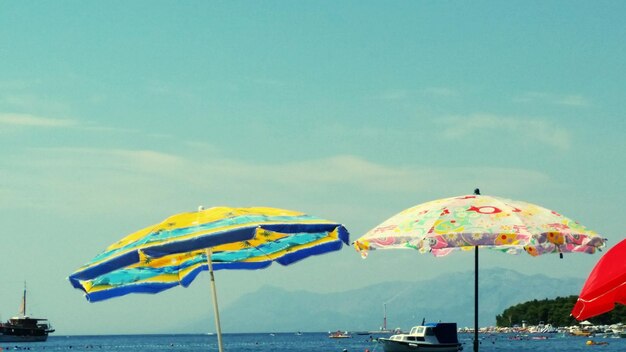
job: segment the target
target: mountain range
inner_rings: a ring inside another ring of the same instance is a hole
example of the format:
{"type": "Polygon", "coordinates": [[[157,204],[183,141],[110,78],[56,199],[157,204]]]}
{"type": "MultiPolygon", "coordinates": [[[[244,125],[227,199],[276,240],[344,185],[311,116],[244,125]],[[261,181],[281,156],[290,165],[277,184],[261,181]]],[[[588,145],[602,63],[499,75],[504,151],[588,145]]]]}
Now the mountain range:
{"type": "MultiPolygon", "coordinates": [[[[319,293],[304,291],[291,291],[272,286],[265,286],[254,292],[244,295],[231,304],[220,309],[223,332],[275,332],[347,330],[351,331],[376,330],[382,327],[385,308],[387,319],[387,328],[401,328],[405,331],[423,320],[456,322],[459,327],[474,326],[474,272],[470,271],[444,275],[428,280],[385,282],[357,289],[335,293],[319,293]]],[[[555,278],[542,275],[526,275],[512,270],[496,269],[485,269],[480,272],[479,289],[479,326],[495,326],[495,317],[509,306],[535,299],[553,298],[578,294],[584,282],[581,278],[555,278]]],[[[207,317],[201,321],[194,321],[183,328],[187,331],[196,331],[199,326],[207,326],[207,317]]]]}

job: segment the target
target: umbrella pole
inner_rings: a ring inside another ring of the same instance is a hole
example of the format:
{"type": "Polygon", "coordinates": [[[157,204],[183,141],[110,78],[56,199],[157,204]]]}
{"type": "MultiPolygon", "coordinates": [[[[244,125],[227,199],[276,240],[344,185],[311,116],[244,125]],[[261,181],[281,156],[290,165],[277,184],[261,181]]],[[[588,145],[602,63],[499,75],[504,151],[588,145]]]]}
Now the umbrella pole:
{"type": "Polygon", "coordinates": [[[475,328],[474,335],[474,352],[479,352],[479,345],[478,334],[479,330],[478,321],[478,313],[479,315],[478,306],[478,279],[479,247],[475,245],[475,273],[474,288],[475,300],[474,305],[475,311],[474,324],[475,328]]]}
{"type": "Polygon", "coordinates": [[[220,322],[218,306],[216,289],[214,275],[211,257],[212,252],[210,248],[207,248],[206,251],[208,267],[210,275],[212,294],[212,298],[214,310],[215,323],[218,342],[218,348],[219,352],[223,352],[222,336],[220,322]]]}

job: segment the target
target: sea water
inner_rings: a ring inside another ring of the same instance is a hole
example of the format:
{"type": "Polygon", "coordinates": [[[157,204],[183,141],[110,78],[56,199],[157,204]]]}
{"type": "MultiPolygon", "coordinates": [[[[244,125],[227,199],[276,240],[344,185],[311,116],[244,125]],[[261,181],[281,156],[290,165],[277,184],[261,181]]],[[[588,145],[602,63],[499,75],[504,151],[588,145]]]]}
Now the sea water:
{"type": "MultiPolygon", "coordinates": [[[[104,336],[64,336],[52,335],[46,342],[28,343],[0,343],[0,347],[4,351],[94,351],[125,352],[174,351],[184,352],[195,351],[218,351],[216,335],[126,335],[104,336]]],[[[273,352],[277,351],[300,352],[310,351],[323,352],[366,352],[382,352],[382,346],[366,335],[355,335],[351,338],[337,339],[328,338],[328,333],[299,333],[283,333],[225,334],[223,338],[224,352],[273,352]]],[[[545,351],[626,351],[626,339],[598,337],[578,337],[547,334],[545,339],[538,339],[538,335],[518,337],[504,334],[480,335],[480,351],[488,352],[499,351],[536,352],[545,351]],[[586,342],[590,339],[605,344],[588,346],[586,342]]],[[[473,352],[473,347],[471,334],[458,334],[464,352],[473,352]]]]}

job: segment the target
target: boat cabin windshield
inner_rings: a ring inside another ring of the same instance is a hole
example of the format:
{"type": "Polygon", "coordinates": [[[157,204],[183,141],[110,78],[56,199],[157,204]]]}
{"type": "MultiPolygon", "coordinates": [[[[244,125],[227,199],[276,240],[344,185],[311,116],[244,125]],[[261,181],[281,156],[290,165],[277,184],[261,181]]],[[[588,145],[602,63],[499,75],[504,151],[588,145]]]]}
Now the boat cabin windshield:
{"type": "Polygon", "coordinates": [[[419,326],[417,327],[413,327],[410,332],[411,335],[434,336],[435,335],[434,328],[429,326],[430,327],[419,326]]]}
{"type": "Polygon", "coordinates": [[[433,326],[416,326],[411,329],[410,334],[410,335],[423,336],[435,336],[436,334],[436,328],[433,326]]]}
{"type": "Polygon", "coordinates": [[[418,327],[413,327],[410,332],[411,335],[423,335],[424,331],[424,327],[422,326],[416,326],[418,327]]]}

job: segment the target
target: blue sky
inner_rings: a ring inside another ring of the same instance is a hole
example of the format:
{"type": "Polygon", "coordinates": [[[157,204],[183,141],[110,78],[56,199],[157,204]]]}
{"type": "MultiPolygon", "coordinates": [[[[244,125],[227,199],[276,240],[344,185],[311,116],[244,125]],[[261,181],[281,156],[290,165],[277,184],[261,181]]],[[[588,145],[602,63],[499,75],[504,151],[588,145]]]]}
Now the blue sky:
{"type": "MultiPolygon", "coordinates": [[[[270,206],[299,210],[344,223],[355,239],[399,210],[429,200],[471,193],[476,186],[486,194],[536,203],[558,211],[603,234],[612,244],[623,238],[619,211],[624,193],[626,38],[624,1],[480,1],[474,2],[430,1],[299,1],[221,1],[47,2],[0,2],[0,220],[3,224],[0,252],[3,261],[0,314],[4,320],[16,312],[24,279],[30,286],[32,314],[49,316],[61,334],[139,332],[160,332],[163,326],[183,318],[210,315],[208,283],[201,279],[186,289],[178,288],[157,296],[136,295],[89,305],[65,277],[117,239],[175,213],[197,209],[197,205],[270,206]]],[[[265,284],[323,292],[340,291],[389,280],[412,280],[471,268],[473,256],[461,254],[439,259],[401,251],[373,253],[365,262],[350,247],[340,252],[304,261],[288,268],[274,267],[258,272],[220,272],[216,274],[222,305],[265,284]]],[[[558,276],[586,277],[599,256],[569,255],[564,260],[484,253],[480,265],[558,276]]]]}

